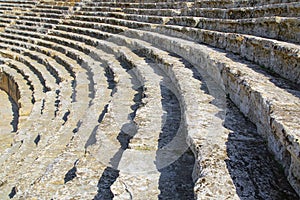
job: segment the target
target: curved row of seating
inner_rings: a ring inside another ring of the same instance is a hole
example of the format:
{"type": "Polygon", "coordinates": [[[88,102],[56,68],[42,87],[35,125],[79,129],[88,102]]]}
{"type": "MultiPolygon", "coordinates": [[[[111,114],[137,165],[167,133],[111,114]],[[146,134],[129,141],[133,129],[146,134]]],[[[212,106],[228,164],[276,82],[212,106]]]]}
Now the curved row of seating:
{"type": "MultiPolygon", "coordinates": [[[[20,188],[22,188],[22,186],[17,187],[20,188]]],[[[22,32],[17,32],[20,34],[22,32]]],[[[28,37],[28,32],[26,33],[27,35],[28,37]]],[[[53,41],[54,36],[52,39],[53,41]]],[[[22,33],[24,32],[23,30],[22,33]]],[[[60,42],[62,42],[61,40],[60,42]]],[[[57,40],[56,39],[56,41],[57,41],[57,40]]],[[[128,51],[128,53],[129,53],[129,52],[128,51]]],[[[150,87],[150,86],[149,85],[149,87],[150,87]]],[[[155,94],[155,93],[154,92],[154,94],[155,94]]],[[[154,103],[154,105],[155,105],[155,104],[154,103]]],[[[151,109],[150,110],[151,112],[151,109]]],[[[154,117],[154,119],[155,119],[155,118],[154,117]]],[[[81,138],[80,139],[81,141],[81,138]]],[[[83,141],[84,141],[84,140],[83,139],[83,141]]],[[[40,163],[39,162],[39,164],[40,164],[40,163]]]]}
{"type": "MultiPolygon", "coordinates": [[[[0,32],[0,60],[7,65],[6,71],[19,77],[14,79],[20,90],[20,97],[17,101],[27,109],[28,116],[18,128],[12,145],[0,157],[1,198],[33,198],[39,196],[46,198],[90,198],[99,199],[112,194],[121,198],[131,196],[141,200],[143,196],[167,198],[171,195],[181,195],[178,191],[169,188],[167,196],[160,183],[164,175],[161,169],[179,158],[189,148],[193,151],[195,162],[193,174],[189,174],[195,183],[178,183],[179,188],[194,186],[195,197],[199,199],[209,196],[221,198],[237,198],[247,194],[232,177],[225,160],[230,158],[227,142],[231,132],[225,125],[228,98],[257,126],[257,132],[264,137],[270,150],[282,165],[290,183],[298,194],[300,190],[298,182],[300,176],[297,170],[299,165],[299,145],[297,132],[300,128],[298,114],[300,106],[298,84],[300,80],[298,33],[299,3],[295,1],[192,1],[188,2],[148,1],[134,3],[126,1],[111,2],[107,1],[25,1],[0,1],[1,16],[4,29],[0,32]],[[175,115],[180,115],[181,123],[175,135],[164,148],[160,147],[163,129],[163,117],[167,109],[162,102],[165,86],[178,100],[180,113],[172,113],[169,120],[175,120],[175,115]],[[3,12],[18,3],[26,11],[3,12]],[[30,93],[26,93],[23,86],[25,79],[29,85],[30,93]],[[119,176],[106,175],[110,169],[119,176]],[[28,106],[21,98],[32,101],[28,106]],[[141,196],[141,188],[148,188],[141,196]]],[[[269,197],[277,197],[283,194],[295,197],[294,191],[289,188],[285,191],[274,191],[269,197]]],[[[270,189],[274,186],[267,184],[270,189]]]]}
{"type": "MultiPolygon", "coordinates": [[[[162,35],[157,35],[155,40],[155,37],[149,37],[148,40],[149,42],[154,43],[154,40],[156,45],[160,45],[160,47],[164,48],[169,47],[169,51],[174,51],[174,42],[171,42],[170,45],[162,42],[167,40],[162,40],[158,38],[162,35]]],[[[187,54],[186,49],[182,49],[181,52],[179,49],[176,53],[182,56],[184,56],[191,61],[197,57],[193,54],[189,56],[185,55],[187,54]],[[194,58],[191,58],[192,57],[194,58]]],[[[261,52],[256,49],[252,51],[255,52],[257,52],[257,54],[253,55],[253,60],[256,59],[258,60],[261,59],[261,55],[259,58],[258,56],[263,53],[261,52]],[[257,56],[256,58],[254,57],[257,56]]],[[[143,31],[131,31],[134,32],[133,37],[145,38],[141,32],[143,31]]],[[[106,28],[102,29],[102,24],[98,26],[96,24],[96,29],[100,29],[106,31],[107,29],[106,30],[107,25],[103,24],[103,26],[106,28]]],[[[122,23],[122,25],[125,24],[127,28],[129,24],[129,29],[130,28],[136,28],[139,26],[130,26],[132,24],[128,23],[122,23]]],[[[283,156],[278,155],[281,159],[285,160],[286,154],[285,156],[286,152],[283,150],[279,150],[285,155],[283,156]]],[[[123,31],[125,31],[125,34],[129,35],[129,36],[133,34],[126,28],[124,28],[123,31]]],[[[296,91],[291,93],[293,93],[293,94],[297,93],[297,87],[293,86],[289,87],[296,91]]],[[[118,26],[114,26],[119,28],[117,29],[120,29],[120,20],[116,21],[118,26]]],[[[292,124],[294,125],[290,125],[296,129],[297,131],[297,123],[292,124]]],[[[281,63],[277,65],[281,67],[284,66],[288,66],[285,64],[281,63]]],[[[298,69],[297,64],[295,64],[299,62],[296,61],[294,66],[296,70],[298,69]]],[[[297,96],[296,98],[292,98],[291,102],[297,101],[297,96]]],[[[267,62],[265,66],[272,66],[273,62],[272,64],[268,63],[267,62]]],[[[295,44],[294,47],[292,44],[288,44],[286,45],[290,45],[297,49],[298,48],[295,44]]],[[[273,140],[272,137],[273,137],[271,134],[270,142],[271,144],[273,140]]],[[[295,53],[294,56],[295,56],[295,60],[297,60],[297,53],[295,53]]],[[[216,36],[213,41],[218,41],[218,39],[216,36]]],[[[280,55],[279,57],[277,53],[277,55],[273,57],[275,57],[280,59],[280,55]]],[[[266,121],[261,124],[270,124],[266,121]]],[[[107,20],[106,19],[105,23],[109,23],[112,24],[107,20]]],[[[235,46],[232,45],[231,47],[233,50],[235,46]]],[[[191,63],[200,63],[199,62],[195,61],[191,63]]],[[[244,108],[243,107],[245,106],[241,106],[242,112],[244,108]]],[[[147,35],[148,34],[150,36],[150,33],[147,32],[145,35],[147,35]]],[[[287,57],[286,52],[284,53],[281,54],[283,54],[287,57]]],[[[260,64],[261,61],[258,61],[254,60],[260,64]]],[[[247,111],[245,109],[244,111],[245,115],[247,111]]],[[[280,145],[279,149],[282,149],[282,146],[280,145]]],[[[291,50],[291,52],[295,52],[295,50],[291,50]]],[[[240,100],[235,101],[234,99],[235,103],[240,104],[236,102],[240,100]]],[[[257,121],[257,119],[253,119],[253,121],[257,121]]],[[[289,162],[289,158],[287,158],[287,162],[289,162]]],[[[178,47],[181,48],[182,48],[180,44],[178,47]]],[[[300,80],[297,78],[295,78],[295,80],[300,80]]],[[[292,54],[288,54],[289,57],[292,54]]],[[[290,70],[284,70],[285,72],[290,70]]],[[[274,84],[270,82],[272,86],[274,84]]],[[[289,95],[291,97],[293,97],[293,95],[289,95]]],[[[165,39],[166,39],[166,37],[162,37],[165,39]]],[[[206,42],[209,44],[212,44],[208,42],[206,42]]],[[[288,95],[289,92],[288,93],[284,93],[288,95]]],[[[219,60],[223,60],[221,59],[216,59],[219,60]]],[[[293,60],[291,59],[286,59],[289,60],[293,60]]],[[[257,46],[257,42],[255,42],[256,44],[257,46]]],[[[281,75],[284,73],[280,73],[281,75]]],[[[234,91],[236,92],[236,88],[234,91]]],[[[185,34],[180,34],[182,35],[184,35],[185,34]]],[[[187,51],[190,53],[192,52],[187,51]]],[[[290,76],[289,79],[291,80],[290,76]]],[[[184,41],[181,42],[184,43],[184,41]]],[[[227,45],[230,46],[230,45],[231,44],[227,45]]],[[[194,51],[197,52],[197,50],[194,51]]],[[[272,51],[271,55],[273,53],[272,51]]],[[[286,61],[287,60],[283,61],[286,62],[286,61]]],[[[219,79],[219,77],[216,78],[219,79]]],[[[255,101],[253,100],[252,100],[253,102],[255,101]]],[[[83,33],[82,31],[81,34],[83,33]]],[[[165,33],[167,32],[162,32],[165,33]]],[[[239,39],[238,37],[237,40],[239,39]]],[[[245,46],[247,47],[246,44],[245,46]]],[[[277,47],[276,50],[278,49],[277,47]]],[[[213,74],[212,72],[211,75],[213,74]]],[[[272,87],[271,85],[270,88],[272,87]]],[[[266,117],[261,117],[264,118],[266,117]]],[[[94,19],[93,21],[95,21],[94,19]]],[[[113,29],[112,27],[111,29],[113,29]]],[[[70,30],[69,28],[68,30],[70,30]]],[[[179,34],[178,35],[175,36],[178,36],[179,34]]],[[[226,50],[228,50],[227,48],[226,50]]],[[[286,51],[286,49],[284,50],[286,51]]],[[[282,51],[284,51],[283,49],[282,51]]],[[[235,51],[234,53],[236,53],[235,51]]],[[[286,75],[285,77],[287,77],[286,75]]],[[[245,107],[247,107],[246,105],[245,107]]],[[[257,115],[259,115],[258,113],[257,115]]],[[[259,118],[258,116],[257,118],[259,118]]],[[[264,132],[263,130],[262,132],[264,132]]],[[[94,26],[95,28],[95,25],[94,26]]],[[[184,31],[184,28],[183,29],[184,31]]],[[[245,50],[244,51],[245,53],[245,50]]],[[[229,83],[228,84],[229,86],[229,83]]],[[[296,113],[295,114],[296,116],[296,113]]]]}
{"type": "Polygon", "coordinates": [[[32,90],[30,90],[30,88],[26,83],[26,81],[22,81],[24,80],[24,78],[21,74],[5,65],[1,65],[1,89],[8,93],[11,98],[12,98],[18,107],[19,118],[18,121],[18,127],[22,127],[22,123],[26,120],[32,108],[32,90]]]}
{"type": "MultiPolygon", "coordinates": [[[[293,40],[297,43],[299,31],[296,30],[292,31],[293,27],[297,29],[299,21],[297,17],[295,21],[285,18],[271,17],[269,23],[255,23],[254,19],[248,20],[250,24],[243,28],[240,26],[239,22],[228,24],[228,29],[225,22],[223,28],[218,22],[217,25],[209,24],[203,29],[199,29],[206,25],[206,23],[201,23],[199,19],[190,18],[186,17],[172,18],[169,23],[174,25],[168,25],[168,20],[164,20],[167,25],[163,25],[155,23],[153,24],[148,22],[148,17],[144,17],[141,15],[140,20],[146,20],[146,24],[142,21],[136,21],[136,15],[133,20],[123,19],[122,14],[117,14],[117,17],[104,17],[90,18],[91,13],[86,17],[81,15],[73,17],[74,21],[69,21],[73,25],[82,21],[88,21],[83,26],[90,27],[94,26],[94,22],[100,22],[99,26],[107,26],[107,24],[114,24],[120,26],[124,26],[132,28],[144,30],[149,30],[182,38],[214,46],[235,53],[239,54],[248,60],[252,61],[262,66],[274,71],[284,77],[295,82],[299,79],[298,62],[299,64],[299,48],[297,44],[289,43],[287,42],[293,40]],[[269,39],[270,38],[278,39],[283,38],[286,42],[269,39]],[[279,34],[290,34],[291,37],[281,36],[279,34]],[[285,24],[279,24],[282,23],[295,23],[295,26],[285,24]],[[286,27],[289,31],[282,30],[286,27]],[[284,58],[289,55],[288,59],[284,58]],[[287,64],[287,59],[290,63],[287,64]]],[[[93,15],[98,15],[98,11],[93,15]]]]}

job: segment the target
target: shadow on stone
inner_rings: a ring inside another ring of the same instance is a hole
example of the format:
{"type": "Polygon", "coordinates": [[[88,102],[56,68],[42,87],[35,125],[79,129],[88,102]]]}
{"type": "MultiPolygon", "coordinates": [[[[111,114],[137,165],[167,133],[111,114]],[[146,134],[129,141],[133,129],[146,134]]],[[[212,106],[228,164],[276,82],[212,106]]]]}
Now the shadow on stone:
{"type": "Polygon", "coordinates": [[[130,140],[132,139],[137,132],[137,128],[133,120],[135,118],[137,110],[140,106],[142,101],[143,95],[143,87],[139,87],[136,94],[135,95],[133,101],[134,99],[135,104],[131,106],[132,111],[134,112],[128,114],[131,120],[130,122],[123,125],[116,139],[118,140],[120,144],[120,148],[119,149],[110,160],[111,167],[106,167],[99,180],[98,183],[97,188],[98,186],[98,191],[94,198],[94,200],[109,200],[113,199],[114,195],[111,190],[111,187],[115,181],[116,181],[119,176],[119,172],[118,167],[124,152],[128,148],[130,140]]]}
{"type": "Polygon", "coordinates": [[[77,173],[76,175],[77,170],[76,166],[78,161],[77,159],[74,164],[73,168],[72,168],[65,174],[64,181],[65,184],[70,181],[74,179],[76,176],[77,178],[77,173]]]}
{"type": "MultiPolygon", "coordinates": [[[[195,161],[193,154],[189,148],[180,156],[173,162],[167,166],[160,168],[160,162],[165,162],[164,157],[169,155],[159,155],[164,153],[160,151],[169,144],[180,130],[179,129],[181,121],[181,112],[179,103],[174,93],[165,86],[161,86],[162,103],[163,109],[167,112],[167,116],[159,138],[158,146],[159,150],[157,151],[156,160],[159,173],[160,171],[159,186],[160,193],[158,198],[162,200],[169,199],[175,199],[190,200],[194,199],[194,190],[193,192],[194,184],[192,178],[192,174],[195,161]]],[[[167,157],[166,159],[171,159],[167,157]]]]}
{"type": "Polygon", "coordinates": [[[17,192],[17,188],[15,187],[13,187],[9,195],[8,195],[11,200],[14,196],[15,196],[17,192]]]}
{"type": "Polygon", "coordinates": [[[300,85],[292,82],[292,81],[286,79],[281,77],[282,76],[271,69],[269,69],[264,66],[260,66],[253,64],[248,61],[245,61],[241,60],[239,56],[230,54],[231,53],[227,53],[227,57],[236,62],[242,63],[247,65],[250,69],[258,73],[259,73],[268,78],[268,80],[274,84],[276,86],[284,90],[289,93],[298,98],[300,98],[300,85]]]}
{"type": "Polygon", "coordinates": [[[224,126],[232,131],[228,137],[227,148],[227,152],[229,159],[225,160],[228,169],[236,189],[237,193],[241,200],[252,199],[261,199],[280,200],[284,199],[287,200],[298,199],[298,197],[288,182],[284,174],[283,168],[275,161],[273,156],[268,152],[266,141],[257,133],[255,125],[253,124],[244,117],[234,105],[233,103],[228,100],[227,105],[227,110],[224,126]]]}
{"type": "Polygon", "coordinates": [[[13,118],[10,124],[11,126],[12,124],[13,132],[16,132],[18,130],[19,116],[19,109],[18,107],[11,97],[9,95],[9,100],[12,106],[13,118]]]}
{"type": "Polygon", "coordinates": [[[94,198],[94,200],[112,200],[114,196],[111,190],[111,186],[116,180],[119,175],[119,171],[111,167],[107,167],[104,171],[99,181],[97,186],[98,188],[98,192],[94,198]]]}

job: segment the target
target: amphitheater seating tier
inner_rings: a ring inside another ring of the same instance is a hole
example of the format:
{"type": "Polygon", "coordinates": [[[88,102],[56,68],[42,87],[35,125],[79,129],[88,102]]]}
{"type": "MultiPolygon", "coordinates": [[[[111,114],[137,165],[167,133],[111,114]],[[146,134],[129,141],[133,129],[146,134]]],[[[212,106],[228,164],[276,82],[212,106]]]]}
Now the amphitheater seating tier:
{"type": "Polygon", "coordinates": [[[159,0],[70,0],[66,1],[54,0],[0,0],[0,100],[6,103],[0,107],[5,119],[0,125],[1,130],[0,145],[0,199],[33,199],[40,197],[47,199],[146,199],[240,199],[245,198],[278,199],[298,199],[300,194],[300,134],[300,40],[300,3],[296,0],[195,0],[191,1],[159,0]]]}

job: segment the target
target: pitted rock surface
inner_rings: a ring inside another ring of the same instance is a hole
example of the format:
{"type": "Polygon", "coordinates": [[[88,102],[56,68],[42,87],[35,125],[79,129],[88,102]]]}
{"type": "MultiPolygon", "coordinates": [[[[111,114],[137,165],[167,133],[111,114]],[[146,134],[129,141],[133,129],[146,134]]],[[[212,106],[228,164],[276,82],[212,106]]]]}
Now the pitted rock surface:
{"type": "Polygon", "coordinates": [[[300,87],[300,60],[299,31],[300,3],[296,0],[213,0],[180,1],[136,0],[71,0],[67,1],[53,0],[0,0],[0,199],[93,199],[97,200],[124,199],[142,200],[205,199],[299,199],[300,191],[300,87]]]}

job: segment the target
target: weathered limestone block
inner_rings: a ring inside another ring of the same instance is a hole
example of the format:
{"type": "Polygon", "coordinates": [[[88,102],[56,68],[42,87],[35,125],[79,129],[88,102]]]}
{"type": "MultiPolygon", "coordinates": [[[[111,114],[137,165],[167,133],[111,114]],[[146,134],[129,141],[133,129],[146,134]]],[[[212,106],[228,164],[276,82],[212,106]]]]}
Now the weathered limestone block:
{"type": "Polygon", "coordinates": [[[225,165],[224,160],[226,158],[225,141],[227,137],[224,129],[222,129],[222,120],[217,118],[215,114],[220,111],[214,106],[207,103],[214,98],[203,93],[195,92],[190,93],[196,82],[187,82],[190,81],[187,77],[191,76],[189,71],[185,70],[175,61],[168,60],[163,56],[154,50],[153,50],[152,54],[156,55],[158,60],[163,63],[164,69],[169,75],[170,77],[177,86],[179,93],[181,103],[182,111],[184,115],[184,123],[187,130],[187,142],[192,149],[197,160],[193,173],[193,177],[195,181],[197,180],[195,191],[198,198],[204,198],[211,195],[211,196],[229,198],[237,198],[234,187],[225,165]],[[221,185],[226,185],[226,189],[220,191],[219,189],[221,185]],[[212,153],[214,158],[212,160],[212,153]]]}
{"type": "Polygon", "coordinates": [[[32,98],[32,92],[29,88],[22,76],[15,71],[4,65],[1,67],[3,68],[3,72],[1,73],[0,71],[1,76],[3,76],[7,77],[5,79],[9,78],[10,80],[10,85],[4,84],[0,82],[0,87],[4,89],[13,99],[18,107],[18,116],[19,114],[18,123],[18,128],[21,128],[25,123],[30,115],[31,115],[33,107],[32,98]],[[14,89],[9,89],[9,87],[11,87],[14,89]]]}
{"type": "MultiPolygon", "coordinates": [[[[172,17],[157,16],[139,15],[132,14],[116,13],[106,12],[102,12],[100,13],[93,13],[96,15],[100,17],[104,17],[109,18],[111,17],[119,19],[130,20],[138,22],[152,23],[157,24],[164,24],[172,17]]],[[[91,20],[90,17],[84,16],[75,16],[71,18],[74,19],[86,21],[90,21],[91,20]]]]}
{"type": "Polygon", "coordinates": [[[244,19],[251,18],[270,17],[274,16],[289,17],[295,17],[299,16],[300,3],[296,2],[291,2],[293,3],[270,4],[260,6],[256,5],[246,7],[222,8],[213,7],[209,8],[201,8],[193,7],[186,9],[182,9],[182,15],[186,15],[193,16],[210,18],[229,19],[244,19]]]}
{"type": "Polygon", "coordinates": [[[174,17],[172,18],[165,24],[170,25],[178,25],[183,26],[194,27],[199,26],[199,18],[197,17],[174,17]]]}
{"type": "MultiPolygon", "coordinates": [[[[156,30],[156,26],[141,22],[164,23],[171,18],[158,19],[156,15],[180,15],[183,11],[166,0],[161,3],[162,9],[157,12],[155,3],[159,0],[145,0],[146,4],[140,10],[135,6],[128,6],[127,10],[131,15],[126,15],[123,20],[99,17],[90,20],[85,16],[62,21],[49,18],[47,28],[54,29],[46,34],[36,33],[40,17],[59,18],[65,15],[55,6],[33,9],[33,13],[38,13],[33,17],[21,17],[15,27],[6,29],[3,41],[18,46],[37,49],[64,64],[77,80],[75,90],[74,102],[68,106],[72,107],[69,122],[58,131],[57,127],[61,125],[62,119],[51,122],[49,130],[45,131],[46,140],[41,141],[40,145],[44,143],[47,148],[34,151],[38,146],[33,140],[39,131],[40,126],[32,126],[21,133],[23,147],[13,146],[12,151],[16,159],[10,172],[7,181],[17,175],[17,179],[0,189],[14,192],[13,184],[18,185],[19,194],[16,198],[22,197],[29,191],[30,195],[26,196],[35,199],[34,195],[49,198],[55,193],[61,198],[74,198],[91,197],[97,191],[97,172],[103,171],[103,166],[96,168],[97,162],[92,163],[93,172],[86,170],[83,164],[78,172],[78,179],[71,183],[64,184],[64,169],[74,166],[73,162],[78,157],[85,158],[83,147],[88,136],[85,131],[90,132],[98,123],[96,113],[90,112],[105,107],[102,102],[91,107],[87,102],[100,101],[102,96],[98,92],[95,99],[91,99],[93,89],[97,90],[93,84],[98,85],[97,79],[89,79],[89,72],[98,77],[97,71],[85,71],[82,67],[88,68],[92,65],[84,55],[92,52],[83,43],[99,47],[91,38],[95,37],[105,39],[113,34],[126,32],[131,37],[139,37],[181,56],[212,77],[223,90],[220,95],[224,98],[226,93],[245,115],[255,123],[259,131],[268,141],[269,147],[284,166],[289,179],[294,188],[299,192],[300,169],[299,121],[299,95],[293,87],[285,86],[286,82],[266,73],[257,66],[242,61],[240,57],[235,57],[228,53],[202,45],[153,33],[135,32],[129,28],[156,30]],[[27,132],[33,135],[23,145],[23,139],[27,132]],[[32,180],[42,180],[47,186],[36,182],[32,188],[32,180]],[[28,44],[33,43],[53,50],[42,49],[28,44]],[[21,166],[31,169],[25,172],[19,170],[21,166]],[[92,182],[82,177],[91,174],[92,182]],[[79,125],[83,121],[82,129],[78,132],[79,125]],[[85,191],[83,195],[72,191],[85,191]],[[20,40],[28,42],[18,45],[20,40]],[[68,191],[69,185],[74,190],[68,191]],[[142,15],[135,17],[136,12],[142,15]],[[81,52],[77,54],[73,48],[81,52]],[[153,16],[146,18],[145,14],[153,16]],[[57,26],[51,24],[62,23],[57,26]],[[100,31],[107,31],[106,35],[100,31]],[[77,63],[83,63],[80,67],[77,63]],[[55,188],[59,188],[57,194],[55,188]]],[[[183,123],[188,132],[187,140],[197,160],[193,176],[196,183],[195,192],[199,199],[219,198],[238,199],[235,187],[225,161],[229,160],[226,146],[230,133],[225,127],[219,113],[225,112],[213,103],[215,99],[200,89],[203,83],[189,78],[194,75],[173,57],[164,52],[151,47],[149,53],[169,76],[176,87],[184,118],[183,123]]],[[[238,34],[225,34],[221,32],[181,28],[178,34],[175,27],[170,26],[171,34],[192,40],[203,42],[239,54],[245,58],[272,70],[296,83],[299,83],[299,48],[295,45],[238,34]]],[[[142,191],[135,193],[131,191],[136,187],[142,188],[140,182],[146,186],[153,184],[153,190],[147,191],[150,196],[158,196],[158,173],[153,180],[138,177],[131,179],[122,174],[111,188],[119,199],[130,198],[132,194],[139,199],[145,198],[142,191]],[[132,182],[125,185],[123,180],[132,182]]],[[[268,22],[258,26],[261,35],[268,29],[262,27],[271,25],[272,37],[295,38],[299,28],[292,22],[287,20],[278,25],[278,18],[275,18],[275,25],[268,22]],[[295,33],[287,32],[292,24],[295,33]]],[[[28,102],[32,93],[22,93],[22,87],[7,79],[5,82],[7,90],[11,90],[14,96],[22,104],[21,119],[30,112],[28,102]],[[21,90],[19,96],[15,95],[17,90],[21,90]]],[[[246,20],[242,20],[237,23],[225,21],[222,25],[202,24],[213,29],[220,28],[230,32],[234,30],[252,34],[254,25],[246,20]]],[[[248,6],[279,2],[279,0],[261,1],[221,1],[201,1],[198,5],[235,6],[248,6]]],[[[56,97],[55,92],[49,92],[44,96],[36,94],[38,100],[46,98],[42,127],[48,127],[48,122],[56,108],[53,104],[56,97]]],[[[174,23],[186,26],[197,26],[199,18],[173,18],[174,23]]],[[[78,12],[84,16],[87,10],[103,12],[122,11],[120,8],[94,7],[78,12]]],[[[76,5],[75,1],[46,1],[39,3],[53,5],[72,6],[76,5]]],[[[111,137],[119,131],[119,127],[111,128],[114,121],[107,118],[105,131],[112,132],[111,137]]],[[[144,125],[150,121],[159,125],[159,120],[147,121],[148,113],[144,112],[137,117],[137,121],[144,125]]],[[[32,79],[36,92],[42,89],[37,79],[32,79]]],[[[105,50],[117,54],[120,49],[115,46],[111,49],[104,45],[105,50]]],[[[157,89],[146,94],[158,101],[157,89]]],[[[149,128],[140,135],[146,135],[149,130],[157,136],[156,129],[149,128]]],[[[207,14],[210,16],[221,15],[223,11],[219,10],[207,14]]],[[[143,141],[140,136],[134,143],[146,143],[150,137],[143,141]]],[[[124,163],[134,156],[129,150],[124,163]]],[[[20,57],[9,55],[9,58],[24,62],[20,57]]],[[[11,62],[10,67],[18,69],[18,62],[11,62]]],[[[136,57],[129,55],[128,62],[132,64],[136,57]]],[[[259,16],[267,14],[259,10],[254,12],[259,16]]],[[[130,45],[131,38],[127,38],[123,45],[130,45]]],[[[20,66],[22,73],[28,76],[24,66],[20,66]]],[[[236,16],[244,16],[243,12],[237,10],[236,16]]],[[[104,93],[108,102],[109,92],[104,93]]],[[[31,63],[42,68],[36,61],[31,63]]],[[[94,11],[88,14],[92,18],[94,11]]],[[[148,104],[151,109],[156,106],[148,104]]],[[[280,11],[274,8],[273,13],[280,11]]],[[[49,81],[46,75],[46,86],[49,81]]],[[[154,119],[159,117],[148,115],[154,119]]],[[[47,71],[40,71],[40,75],[47,71]]],[[[52,75],[57,73],[51,70],[52,75]]],[[[163,31],[169,29],[164,27],[163,31]]],[[[151,147],[156,146],[154,142],[151,147]]],[[[148,88],[152,89],[149,83],[148,88]]],[[[132,2],[127,0],[122,2],[132,2]]],[[[101,80],[105,81],[105,76],[101,80]]]]}
{"type": "Polygon", "coordinates": [[[171,35],[177,37],[191,40],[192,39],[195,41],[207,44],[215,47],[224,49],[231,52],[236,53],[247,59],[256,63],[263,67],[271,70],[283,77],[293,82],[298,83],[300,82],[300,70],[299,66],[300,60],[300,53],[299,46],[294,44],[282,42],[274,40],[257,37],[248,35],[244,35],[232,33],[225,33],[214,31],[197,29],[184,27],[172,26],[159,26],[152,29],[156,32],[171,35]]]}
{"type": "Polygon", "coordinates": [[[0,88],[8,93],[13,99],[17,104],[19,106],[21,105],[18,103],[20,98],[20,92],[18,88],[18,86],[13,77],[3,71],[1,72],[0,73],[0,88]]]}
{"type": "Polygon", "coordinates": [[[80,2],[80,0],[70,0],[66,1],[54,0],[43,0],[39,3],[42,4],[50,5],[61,6],[73,6],[77,3],[75,2],[80,2]]]}
{"type": "Polygon", "coordinates": [[[143,9],[129,8],[125,8],[127,9],[123,9],[123,12],[130,14],[148,15],[165,16],[176,16],[180,15],[181,11],[182,10],[176,9],[158,9],[160,10],[154,9],[143,9]]]}
{"type": "MultiPolygon", "coordinates": [[[[199,23],[197,24],[197,28],[226,32],[238,33],[274,39],[290,42],[298,43],[300,42],[299,38],[300,38],[299,34],[300,30],[299,28],[300,20],[297,18],[270,17],[269,17],[263,18],[254,18],[242,20],[232,20],[216,19],[198,18],[199,23]]],[[[186,26],[188,20],[184,20],[185,21],[177,24],[186,26]]]]}
{"type": "MultiPolygon", "coordinates": [[[[175,52],[199,67],[205,69],[215,68],[221,75],[221,79],[219,79],[220,75],[210,74],[217,83],[224,85],[226,93],[230,96],[233,101],[243,112],[247,116],[257,125],[258,132],[267,139],[270,150],[272,150],[275,156],[283,165],[290,175],[290,179],[300,180],[299,176],[296,172],[292,173],[292,169],[298,168],[282,159],[281,152],[287,152],[284,158],[288,159],[293,155],[295,150],[299,149],[300,143],[292,138],[298,137],[297,130],[299,130],[299,120],[296,116],[300,109],[299,98],[292,95],[296,93],[291,90],[291,94],[287,91],[276,86],[275,84],[282,85],[281,81],[276,79],[274,83],[270,82],[268,75],[256,66],[247,63],[243,63],[236,57],[232,56],[228,56],[223,52],[217,52],[212,49],[198,45],[192,42],[183,41],[179,39],[171,39],[165,36],[143,32],[144,39],[150,41],[155,44],[175,52]],[[275,120],[284,128],[279,131],[273,132],[271,126],[272,125],[270,116],[275,112],[280,110],[280,103],[284,103],[292,105],[297,112],[291,115],[296,119],[291,122],[288,120],[277,120],[282,119],[278,115],[273,121],[275,120]],[[245,96],[241,97],[237,96],[236,92],[243,90],[245,96]],[[206,56],[200,57],[195,56],[192,52],[197,52],[198,55],[204,54],[206,56]],[[283,141],[279,138],[286,138],[291,138],[283,141]],[[287,145],[292,142],[293,146],[287,145]],[[279,134],[281,137],[274,137],[279,134]],[[281,149],[280,152],[275,149],[281,149]],[[254,93],[256,95],[250,95],[254,93]]],[[[299,192],[300,185],[294,182],[292,186],[299,192]]]]}
{"type": "Polygon", "coordinates": [[[231,0],[196,0],[195,8],[196,7],[201,7],[210,8],[214,7],[223,8],[235,8],[240,7],[259,6],[271,4],[286,3],[291,3],[296,1],[294,0],[266,0],[262,1],[254,0],[237,0],[239,1],[231,0]]]}

